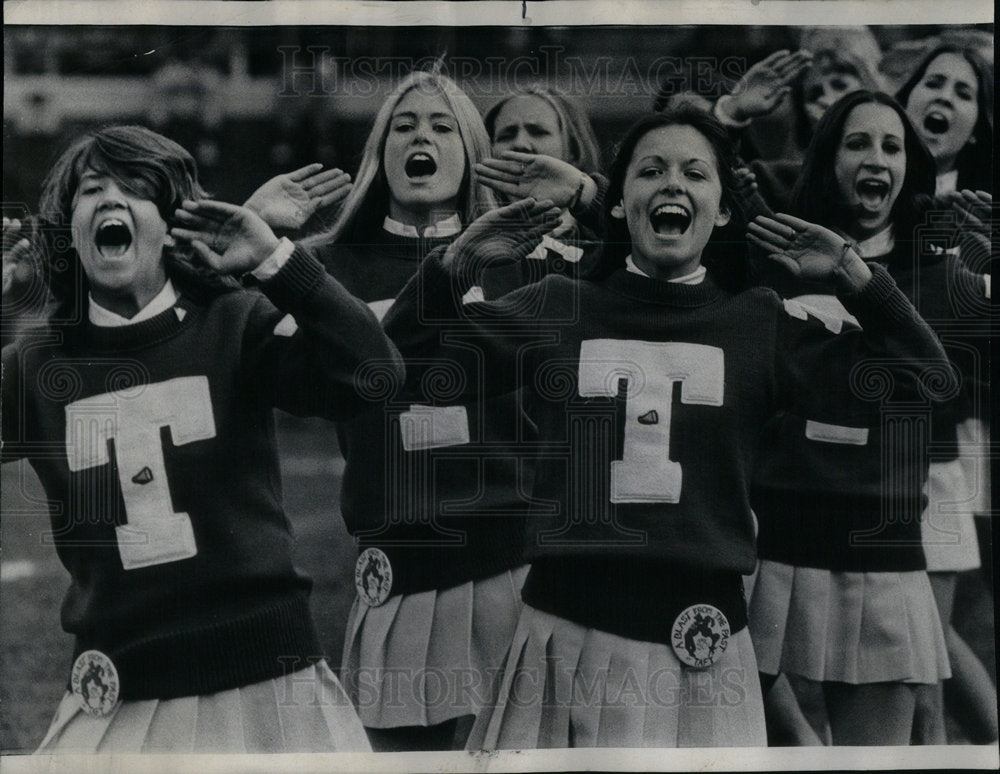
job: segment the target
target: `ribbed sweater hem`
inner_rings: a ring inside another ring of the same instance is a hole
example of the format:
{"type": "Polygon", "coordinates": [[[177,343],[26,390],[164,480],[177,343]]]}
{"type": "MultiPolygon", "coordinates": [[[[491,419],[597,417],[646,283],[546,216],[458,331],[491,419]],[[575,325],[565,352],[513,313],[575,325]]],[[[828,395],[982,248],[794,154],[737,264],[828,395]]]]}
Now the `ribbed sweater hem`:
{"type": "Polygon", "coordinates": [[[85,650],[99,650],[111,659],[118,673],[121,699],[127,701],[155,699],[164,700],[186,696],[205,695],[253,684],[302,669],[322,656],[306,595],[295,595],[254,611],[244,616],[185,631],[172,632],[127,643],[114,644],[103,642],[99,634],[77,636],[74,659],[85,650]]]}
{"type": "Polygon", "coordinates": [[[359,551],[373,546],[384,552],[389,560],[393,578],[390,590],[391,595],[415,593],[434,589],[443,590],[468,582],[492,576],[525,563],[522,547],[523,541],[523,522],[509,517],[484,517],[483,519],[493,518],[505,522],[493,529],[463,525],[460,535],[452,524],[447,532],[432,533],[428,526],[420,537],[409,540],[391,531],[358,539],[359,551]]]}
{"type": "Polygon", "coordinates": [[[522,591],[522,599],[530,606],[587,627],[635,640],[669,644],[674,623],[679,614],[691,605],[708,604],[720,609],[728,620],[732,635],[746,627],[747,615],[741,575],[735,572],[713,570],[656,560],[614,557],[539,558],[533,562],[522,591]]]}

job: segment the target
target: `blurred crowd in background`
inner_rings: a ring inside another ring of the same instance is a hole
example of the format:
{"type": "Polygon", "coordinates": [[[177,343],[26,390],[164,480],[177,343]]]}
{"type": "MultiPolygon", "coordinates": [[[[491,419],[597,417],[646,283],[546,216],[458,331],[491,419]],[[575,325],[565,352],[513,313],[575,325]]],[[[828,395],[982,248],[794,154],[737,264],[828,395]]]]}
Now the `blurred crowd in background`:
{"type": "MultiPolygon", "coordinates": [[[[375,109],[392,84],[413,67],[425,67],[443,55],[445,68],[484,111],[513,89],[538,81],[579,98],[588,111],[605,156],[634,117],[676,91],[692,90],[712,99],[726,92],[751,65],[778,49],[809,48],[816,58],[813,72],[836,72],[842,59],[868,79],[883,79],[886,91],[894,92],[925,52],[942,42],[957,41],[975,48],[993,64],[992,26],[979,28],[924,26],[853,28],[738,27],[542,28],[175,28],[5,27],[4,159],[3,188],[5,212],[34,209],[44,174],[65,143],[95,125],[128,121],[148,126],[178,141],[195,155],[207,188],[220,198],[239,202],[267,178],[314,161],[353,173],[375,109]]],[[[752,129],[752,155],[788,159],[801,151],[788,127],[804,120],[802,89],[752,129]]]]}

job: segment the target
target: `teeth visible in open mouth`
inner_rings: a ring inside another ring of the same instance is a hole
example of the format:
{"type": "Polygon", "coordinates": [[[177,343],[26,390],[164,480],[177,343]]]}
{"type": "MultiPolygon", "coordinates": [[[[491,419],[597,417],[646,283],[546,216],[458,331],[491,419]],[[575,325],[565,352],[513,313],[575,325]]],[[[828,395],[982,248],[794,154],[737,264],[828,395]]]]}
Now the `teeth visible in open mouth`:
{"type": "Polygon", "coordinates": [[[656,234],[674,236],[683,234],[690,225],[692,218],[688,210],[679,205],[667,204],[656,208],[650,216],[650,220],[656,234]]]}
{"type": "Polygon", "coordinates": [[[859,197],[863,205],[870,208],[876,208],[880,206],[888,196],[890,191],[890,186],[888,182],[880,180],[869,179],[859,181],[856,188],[859,197]]]}
{"type": "Polygon", "coordinates": [[[100,253],[107,258],[119,258],[128,250],[132,242],[132,235],[127,224],[122,220],[115,218],[109,218],[98,226],[95,236],[95,243],[100,253]]]}
{"type": "Polygon", "coordinates": [[[924,122],[924,128],[933,134],[937,135],[946,133],[950,126],[950,122],[944,114],[934,111],[926,115],[924,122]]]}
{"type": "Polygon", "coordinates": [[[437,164],[431,156],[425,153],[416,153],[406,161],[404,168],[406,175],[411,178],[429,176],[434,174],[437,169],[437,164]]]}

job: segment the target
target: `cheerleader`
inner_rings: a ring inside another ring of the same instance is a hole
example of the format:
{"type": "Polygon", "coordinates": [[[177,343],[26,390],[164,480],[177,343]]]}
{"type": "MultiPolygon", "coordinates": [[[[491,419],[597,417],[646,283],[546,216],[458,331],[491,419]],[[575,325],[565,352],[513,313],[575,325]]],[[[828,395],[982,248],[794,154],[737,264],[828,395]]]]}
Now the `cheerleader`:
{"type": "MultiPolygon", "coordinates": [[[[933,686],[950,675],[941,628],[919,540],[930,440],[940,447],[951,412],[926,401],[921,410],[886,404],[886,414],[877,426],[830,426],[807,415],[786,415],[770,426],[753,487],[753,506],[761,522],[758,545],[761,561],[750,609],[750,626],[763,675],[785,672],[822,683],[833,743],[851,745],[909,744],[919,686],[933,686]]],[[[798,216],[822,223],[853,242],[864,259],[884,264],[901,289],[913,298],[922,315],[945,332],[964,322],[982,320],[986,307],[986,279],[967,270],[958,258],[936,247],[928,257],[912,253],[923,207],[934,185],[934,163],[899,103],[884,94],[859,90],[840,100],[823,116],[809,149],[795,202],[798,216]]],[[[784,282],[777,289],[797,305],[825,317],[833,329],[858,324],[826,287],[799,282],[784,282]]],[[[965,342],[982,352],[986,339],[965,342]]]]}
{"type": "Polygon", "coordinates": [[[728,125],[743,130],[741,155],[749,160],[763,197],[780,212],[788,209],[792,192],[801,172],[802,156],[816,125],[828,107],[845,95],[860,88],[881,89],[884,83],[877,70],[882,51],[868,27],[821,27],[804,29],[800,37],[801,50],[793,53],[782,51],[776,52],[750,68],[731,95],[723,96],[715,105],[715,115],[728,125]],[[785,133],[787,137],[780,153],[758,153],[758,149],[774,146],[785,133]],[[786,93],[790,98],[790,109],[781,110],[786,93]],[[788,121],[786,127],[780,123],[783,117],[788,121]]]}
{"type": "Polygon", "coordinates": [[[337,419],[371,408],[373,385],[357,373],[370,361],[400,377],[403,365],[368,308],[344,290],[307,252],[275,239],[265,224],[247,209],[203,201],[192,156],[175,143],[142,127],[117,126],[99,130],[75,143],[56,161],[43,190],[39,228],[45,275],[55,306],[44,331],[26,336],[3,350],[3,461],[28,459],[46,489],[56,549],[72,580],[62,607],[62,627],[77,638],[66,692],[39,752],[308,752],[370,749],[357,715],[321,653],[307,603],[311,582],[292,567],[292,533],[282,507],[272,408],[337,419]],[[243,236],[221,255],[196,240],[193,248],[210,267],[196,267],[191,251],[175,241],[200,235],[170,224],[237,223],[243,236]],[[221,275],[254,272],[264,293],[247,293],[221,275]]]}
{"type": "Polygon", "coordinates": [[[491,139],[493,158],[484,159],[476,166],[479,179],[505,203],[524,198],[551,199],[562,208],[559,227],[544,235],[540,243],[525,259],[507,267],[494,267],[490,273],[494,281],[518,268],[517,284],[508,283],[500,289],[508,291],[553,273],[577,275],[586,271],[580,264],[585,254],[596,253],[594,241],[602,230],[601,218],[607,181],[601,173],[600,151],[589,118],[576,100],[549,88],[533,86],[503,98],[484,115],[484,123],[491,139]]]}
{"type": "Polygon", "coordinates": [[[936,193],[941,194],[965,189],[992,192],[993,110],[993,71],[974,50],[954,45],[944,45],[934,49],[924,58],[896,94],[897,99],[903,104],[917,131],[934,157],[936,168],[936,193]]]}
{"type": "MultiPolygon", "coordinates": [[[[927,54],[897,94],[934,158],[936,167],[936,193],[959,209],[964,238],[962,257],[973,271],[985,271],[990,260],[989,227],[993,164],[993,70],[972,49],[943,44],[927,54]],[[986,249],[968,249],[971,228],[983,228],[986,249]],[[976,218],[975,210],[987,211],[976,218]]],[[[946,634],[949,654],[952,659],[955,685],[968,708],[963,714],[982,720],[968,724],[973,739],[989,742],[997,739],[996,692],[985,668],[950,623],[958,572],[979,568],[980,558],[973,514],[990,512],[989,436],[985,405],[966,406],[955,431],[960,454],[952,461],[932,463],[929,487],[930,503],[924,531],[928,567],[946,634]],[[941,535],[958,535],[958,539],[941,540],[941,535]]],[[[930,742],[944,741],[944,720],[940,694],[925,707],[932,730],[926,734],[930,742]]]]}
{"type": "MultiPolygon", "coordinates": [[[[520,411],[517,395],[499,395],[480,402],[449,401],[454,374],[443,370],[414,389],[391,395],[388,406],[340,424],[337,432],[346,461],[341,507],[348,528],[357,541],[359,553],[355,576],[358,595],[347,623],[342,676],[376,750],[446,749],[462,744],[511,640],[521,604],[519,593],[526,573],[521,542],[533,468],[523,446],[535,431],[520,411]]],[[[493,194],[478,178],[478,164],[489,154],[489,140],[481,119],[468,97],[449,79],[437,73],[417,72],[404,79],[386,100],[376,116],[353,187],[330,231],[304,243],[336,277],[380,314],[385,311],[428,251],[451,242],[467,222],[494,206],[493,194]]],[[[486,277],[469,298],[493,296],[525,282],[526,271],[486,277]]]]}
{"type": "Polygon", "coordinates": [[[493,705],[479,715],[468,748],[691,746],[764,745],[765,733],[756,663],[746,624],[742,577],[755,567],[754,524],[748,501],[749,477],[763,424],[781,408],[819,413],[825,421],[846,423],[877,415],[877,406],[852,397],[850,371],[861,358],[885,357],[901,396],[918,390],[917,363],[949,368],[937,341],[881,268],[869,269],[846,241],[824,228],[793,218],[761,219],[753,231],[777,259],[804,277],[835,279],[846,305],[880,334],[832,333],[765,290],[733,291],[738,258],[731,244],[719,244],[707,267],[713,233],[739,218],[732,170],[733,156],[724,127],[701,111],[684,107],[643,118],[628,131],[610,175],[610,229],[600,264],[591,279],[576,282],[554,275],[492,303],[460,304],[461,294],[485,265],[525,254],[559,215],[550,202],[519,202],[482,217],[448,248],[429,255],[385,319],[386,327],[412,365],[407,378],[420,381],[428,360],[454,362],[475,375],[477,367],[492,368],[500,381],[466,379],[468,393],[526,389],[526,409],[538,426],[540,441],[525,545],[532,564],[522,594],[525,602],[493,705]],[[475,337],[476,350],[442,345],[442,325],[448,339],[475,337]],[[442,322],[438,327],[414,325],[418,315],[442,322]]]}

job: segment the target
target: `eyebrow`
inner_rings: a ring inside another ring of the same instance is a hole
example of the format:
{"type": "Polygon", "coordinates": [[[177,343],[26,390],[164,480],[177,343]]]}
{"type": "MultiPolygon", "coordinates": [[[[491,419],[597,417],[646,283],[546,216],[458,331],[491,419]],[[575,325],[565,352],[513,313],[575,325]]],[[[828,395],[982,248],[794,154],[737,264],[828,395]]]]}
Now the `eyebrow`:
{"type": "Polygon", "coordinates": [[[954,78],[947,73],[942,71],[928,70],[925,73],[925,79],[938,78],[936,79],[952,80],[957,85],[964,86],[970,89],[975,88],[975,84],[965,80],[964,78],[954,78]]]}
{"type": "MultiPolygon", "coordinates": [[[[457,120],[453,114],[444,112],[430,113],[429,118],[433,120],[436,119],[444,119],[457,120]]],[[[397,118],[405,117],[414,119],[418,118],[417,113],[412,111],[404,111],[402,112],[394,113],[392,117],[397,118]]]]}
{"type": "MultiPolygon", "coordinates": [[[[845,139],[849,137],[858,136],[868,137],[871,136],[871,132],[864,130],[856,130],[844,134],[845,139]]],[[[882,139],[894,139],[902,141],[903,137],[893,134],[885,134],[882,139]]]]}
{"type": "MultiPolygon", "coordinates": [[[[651,154],[640,158],[636,163],[640,163],[649,160],[664,162],[667,159],[657,154],[651,154]]],[[[685,164],[697,163],[710,164],[709,160],[694,157],[682,162],[685,164]]]]}
{"type": "Polygon", "coordinates": [[[544,126],[544,122],[539,121],[535,120],[512,120],[507,123],[503,124],[504,127],[516,125],[521,124],[525,126],[544,126]]]}

